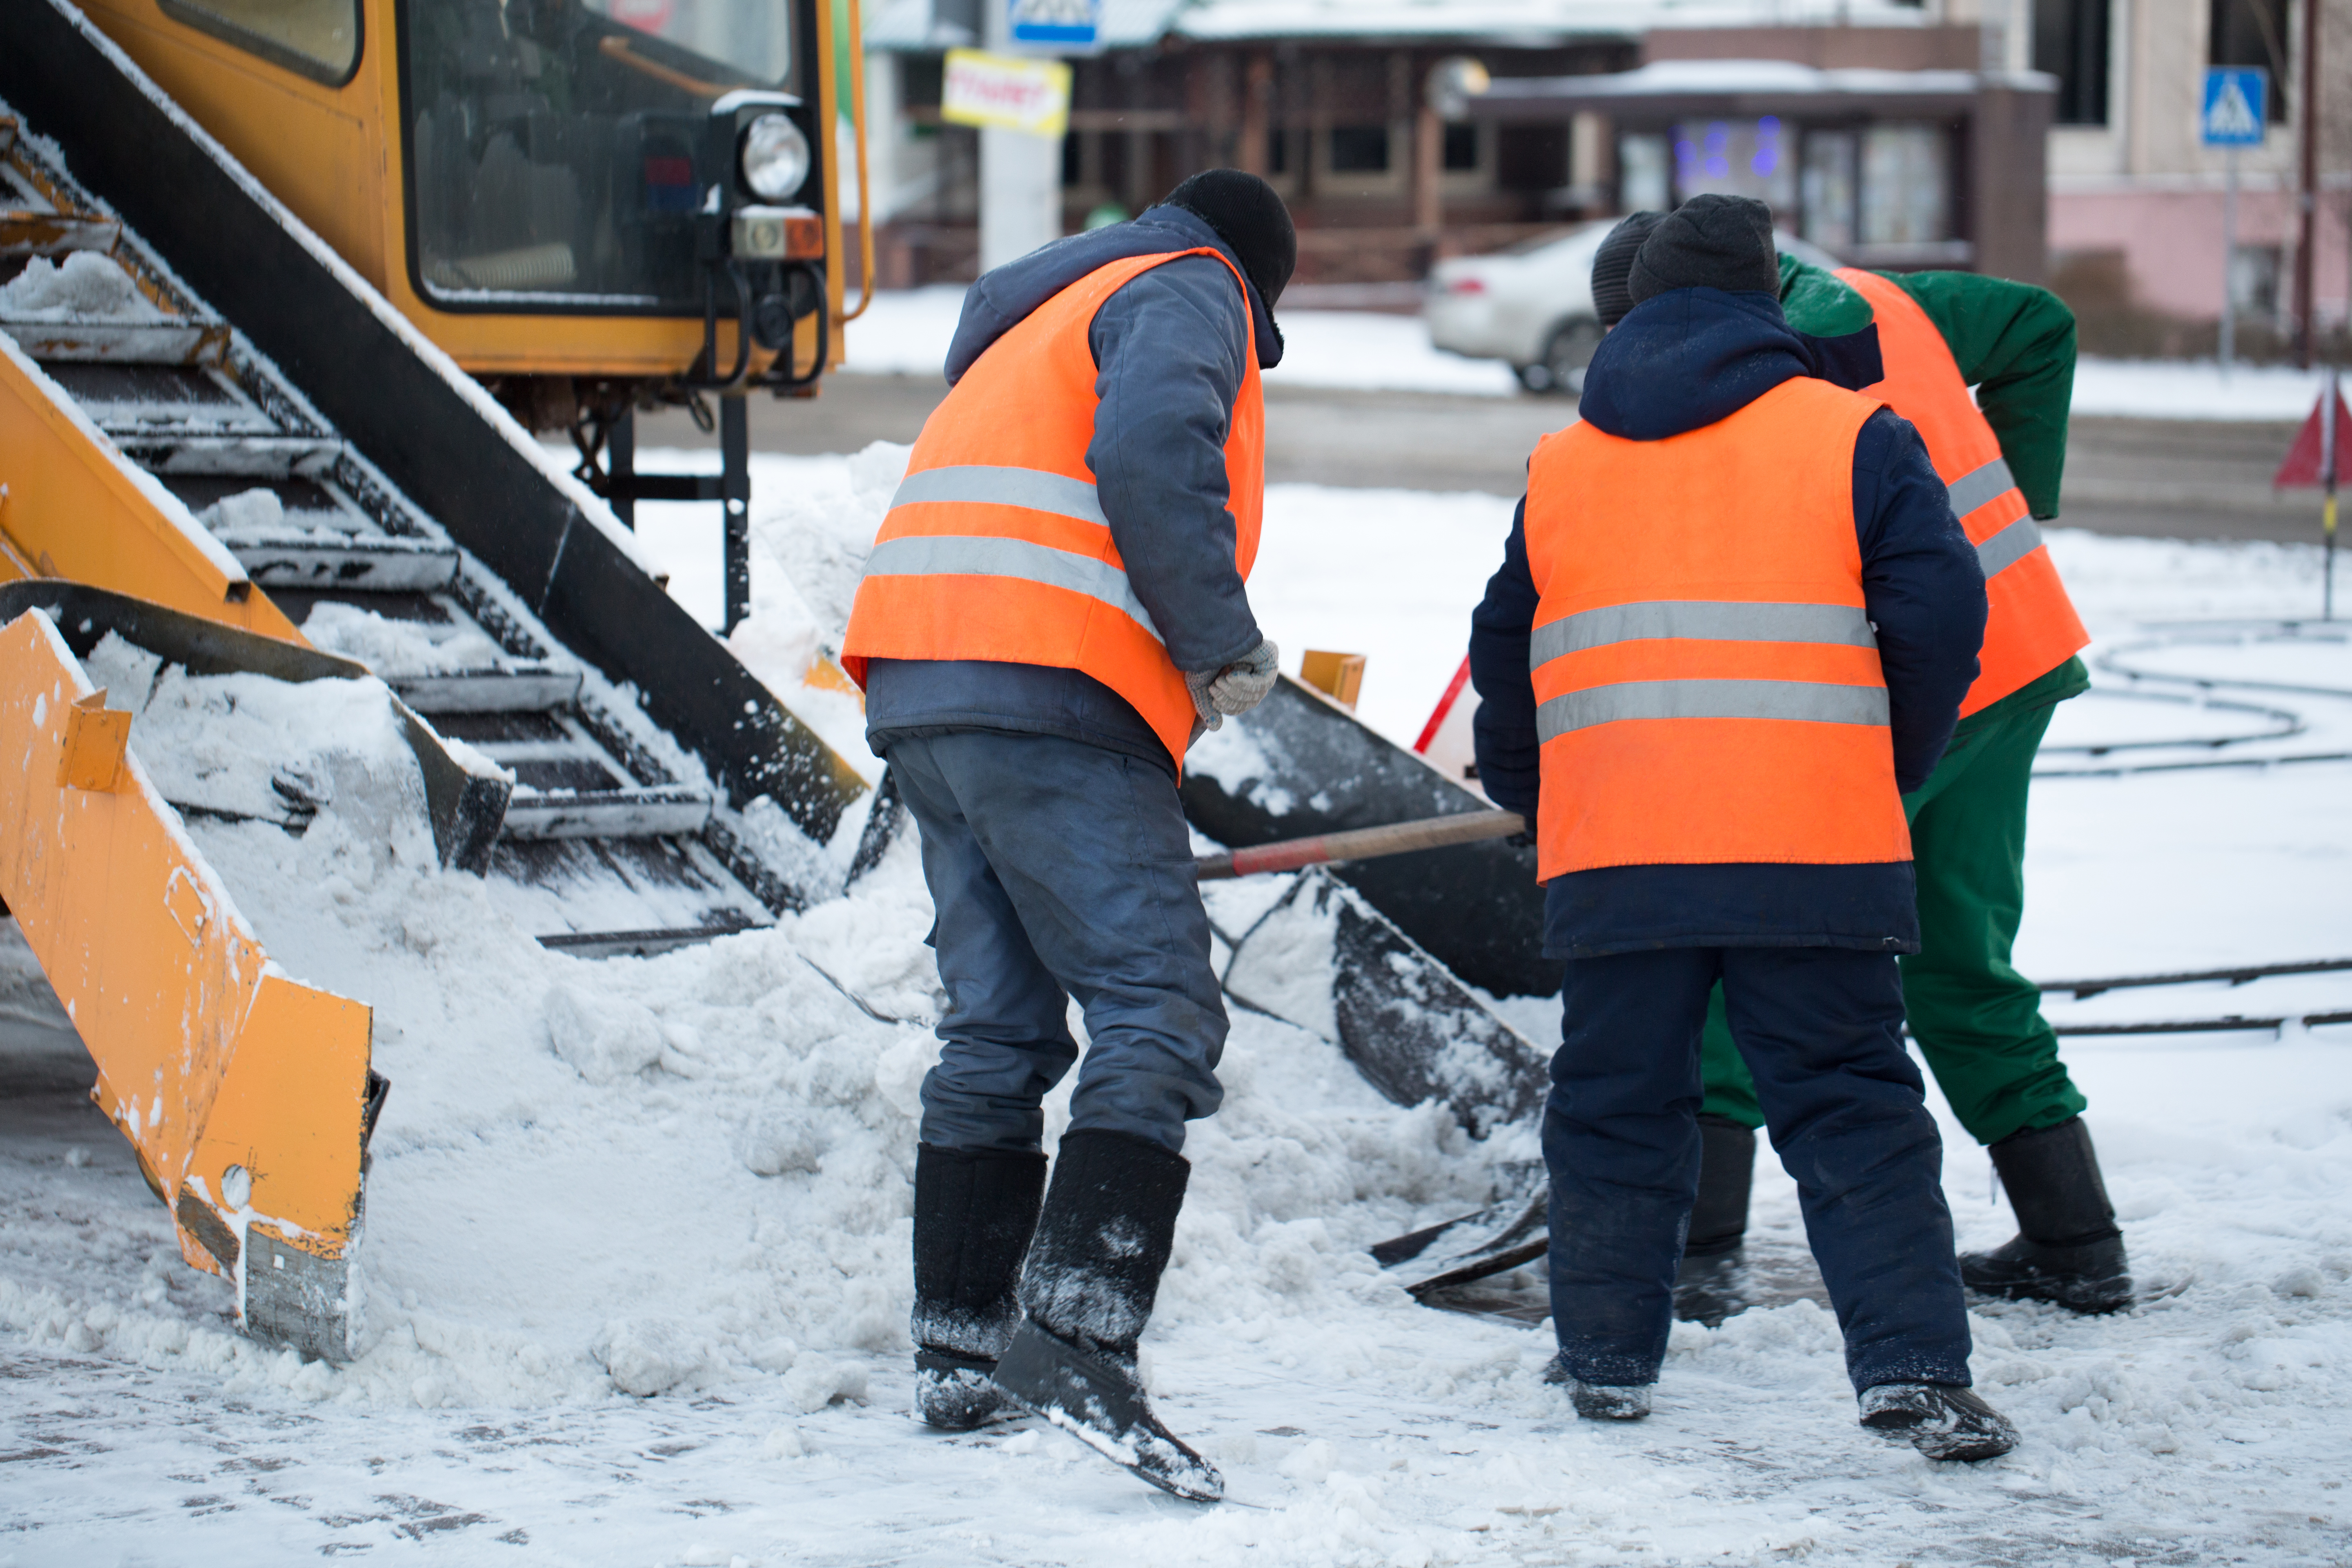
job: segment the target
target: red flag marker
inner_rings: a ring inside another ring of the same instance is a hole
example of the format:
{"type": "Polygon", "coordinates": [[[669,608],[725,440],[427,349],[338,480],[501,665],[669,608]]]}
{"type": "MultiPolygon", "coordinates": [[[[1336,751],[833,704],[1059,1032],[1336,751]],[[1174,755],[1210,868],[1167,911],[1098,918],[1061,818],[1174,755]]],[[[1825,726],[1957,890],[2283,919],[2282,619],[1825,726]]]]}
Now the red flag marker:
{"type": "Polygon", "coordinates": [[[2320,400],[2295,438],[2273,479],[2274,489],[2315,487],[2324,489],[2323,517],[2324,553],[2323,619],[2332,619],[2333,565],[2336,534],[2338,476],[2352,445],[2352,410],[2347,410],[2341,393],[2338,372],[2331,368],[2320,400]]]}

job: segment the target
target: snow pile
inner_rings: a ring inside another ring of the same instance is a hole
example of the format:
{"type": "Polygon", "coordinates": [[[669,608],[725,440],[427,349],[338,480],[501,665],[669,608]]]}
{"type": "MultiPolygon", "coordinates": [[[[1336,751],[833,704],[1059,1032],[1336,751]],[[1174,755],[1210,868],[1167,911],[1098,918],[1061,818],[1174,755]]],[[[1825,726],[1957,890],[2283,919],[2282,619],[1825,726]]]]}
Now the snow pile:
{"type": "Polygon", "coordinates": [[[2225,373],[2216,361],[2127,361],[2084,356],[2077,363],[2072,405],[2074,415],[2114,417],[2301,422],[2316,407],[2326,374],[2276,365],[2236,365],[2225,373]]]}
{"type": "Polygon", "coordinates": [[[1516,376],[1503,361],[1466,358],[1434,348],[1423,318],[1379,312],[1302,310],[1276,313],[1286,341],[1282,363],[1264,375],[1267,387],[1307,386],[1345,389],[1413,391],[1487,396],[1512,396],[1520,391],[1516,376]]]}
{"type": "MultiPolygon", "coordinates": [[[[429,1530],[524,1532],[543,1555],[583,1562],[968,1561],[1292,1564],[1580,1562],[2341,1560],[2345,1521],[2336,1463],[2352,1428],[2352,1057],[2332,1033],[2069,1042],[2147,1302],[2107,1320],[2007,1304],[1975,1312],[1978,1381],[2025,1434],[2017,1454],[1979,1469],[1942,1469],[1856,1432],[1832,1321],[1807,1301],[1674,1331],[1655,1416],[1630,1430],[1576,1422],[1538,1378],[1549,1333],[1419,1309],[1374,1270],[1366,1244],[1483,1202],[1492,1156],[1432,1110],[1389,1106],[1314,1034],[1237,1009],[1220,1115],[1193,1128],[1192,1191],[1147,1350],[1167,1415],[1224,1467],[1244,1508],[1177,1510],[1052,1434],[1015,1428],[940,1441],[908,1423],[908,1220],[917,1096],[939,1004],[915,844],[904,840],[851,892],[758,931],[654,958],[584,962],[543,951],[475,879],[440,871],[421,832],[387,832],[337,795],[299,838],[268,824],[200,820],[191,829],[279,965],[375,1006],[375,1065],[393,1080],[368,1187],[366,1352],[341,1370],[262,1350],[226,1330],[226,1287],[189,1270],[118,1139],[0,1138],[0,1329],[25,1377],[0,1381],[29,1441],[10,1499],[58,1547],[170,1531],[178,1561],[229,1560],[266,1530],[299,1531],[303,1554],[429,1530]]],[[[2106,973],[2309,953],[2343,929],[2344,766],[2326,763],[2038,785],[2022,964],[2032,973],[2106,973]]],[[[1267,523],[1324,539],[1318,571],[1262,572],[1255,598],[1273,635],[1327,598],[1330,639],[1413,681],[1456,659],[1474,573],[1436,564],[1499,550],[1499,523],[1465,510],[1461,538],[1399,553],[1445,498],[1296,490],[1267,523]],[[1382,629],[1403,612],[1428,618],[1423,652],[1382,629]]],[[[902,448],[804,465],[760,529],[754,619],[737,645],[787,650],[833,636],[902,448]]],[[[2105,541],[2053,534],[2085,617],[2110,636],[2137,615],[2274,615],[2315,602],[2309,550],[2105,541]]],[[[1980,1155],[1946,1117],[1948,1187],[1964,1247],[2007,1238],[1980,1155]]],[[[1757,1169],[1756,1244],[1798,1246],[1794,1188],[1766,1154],[1757,1169]]],[[[1272,880],[1217,889],[1219,923],[1244,925],[1272,880]]],[[[1513,1018],[1546,1044],[1549,1005],[1514,1004],[1513,1018]]],[[[148,689],[118,653],[118,691],[148,689]]],[[[761,673],[798,691],[790,658],[761,673]]]]}
{"type": "Polygon", "coordinates": [[[404,676],[457,673],[498,668],[504,661],[501,648],[473,625],[452,622],[431,623],[388,617],[348,602],[320,601],[311,610],[300,627],[305,637],[320,650],[357,660],[376,670],[404,676]]]}
{"type": "Polygon", "coordinates": [[[68,1016],[13,918],[0,918],[0,1018],[61,1029],[71,1027],[68,1016]]]}
{"type": "MultiPolygon", "coordinates": [[[[762,931],[648,960],[581,961],[547,952],[499,913],[482,882],[436,867],[429,844],[346,816],[340,792],[299,838],[267,824],[196,820],[191,829],[275,961],[297,976],[375,1005],[375,1065],[394,1085],[373,1146],[366,1250],[371,1342],[350,1367],[305,1366],[207,1327],[226,1289],[186,1279],[150,1303],[145,1253],[169,1238],[162,1210],[134,1214],[132,1257],[48,1260],[0,1279],[0,1323],[41,1338],[47,1326],[149,1365],[209,1367],[236,1389],[283,1384],[302,1398],[417,1405],[539,1405],[677,1388],[715,1389],[773,1379],[803,1409],[861,1394],[869,1352],[903,1353],[909,1298],[908,1223],[918,1085],[937,1051],[928,903],[908,840],[856,892],[762,931]]],[[[1225,1058],[1228,1110],[1194,1134],[1195,1197],[1165,1300],[1172,1312],[1282,1320],[1352,1303],[1373,1275],[1363,1244],[1484,1198],[1482,1165],[1442,1116],[1388,1106],[1320,1039],[1267,1019],[1244,1016],[1225,1058]]]]}
{"type": "Polygon", "coordinates": [[[386,826],[395,818],[423,819],[423,780],[385,685],[376,679],[285,682],[260,674],[196,675],[109,632],[84,663],[92,679],[108,690],[108,706],[134,714],[131,746],[158,790],[176,806],[227,816],[284,820],[291,810],[337,801],[344,816],[386,826]]]}
{"type": "MultiPolygon", "coordinates": [[[[1286,345],[1281,363],[1264,377],[1269,388],[1282,385],[1444,392],[1478,395],[1509,395],[1517,390],[1517,379],[1502,362],[1466,359],[1435,350],[1421,318],[1373,312],[1295,310],[1276,311],[1286,345]]],[[[870,310],[846,329],[849,373],[940,376],[962,305],[963,287],[936,284],[920,289],[880,292],[870,310]]]]}
{"type": "Polygon", "coordinates": [[[283,528],[286,512],[280,497],[271,489],[257,487],[225,497],[195,513],[198,521],[217,536],[246,538],[268,538],[283,528]]]}
{"type": "Polygon", "coordinates": [[[231,544],[340,542],[361,531],[358,518],[335,509],[288,509],[280,496],[271,488],[257,487],[226,496],[197,512],[196,520],[216,537],[231,544]]]}
{"type": "Polygon", "coordinates": [[[30,323],[152,323],[171,319],[141,294],[130,275],[103,254],[93,251],[75,251],[58,263],[35,256],[14,279],[0,285],[0,319],[30,323]]]}
{"type": "MultiPolygon", "coordinates": [[[[1265,374],[1266,385],[1423,392],[1507,397],[1519,392],[1516,378],[1503,361],[1466,359],[1434,348],[1421,317],[1367,311],[1287,310],[1276,311],[1286,346],[1281,365],[1265,374]]],[[[2148,418],[2289,421],[2304,419],[2315,405],[2324,374],[2280,366],[2237,366],[2226,374],[2212,361],[2121,361],[2085,356],[2078,363],[2072,411],[2079,416],[2148,418]]],[[[921,289],[880,292],[869,310],[847,329],[849,373],[938,376],[959,317],[964,290],[961,285],[935,285],[921,289]]]]}

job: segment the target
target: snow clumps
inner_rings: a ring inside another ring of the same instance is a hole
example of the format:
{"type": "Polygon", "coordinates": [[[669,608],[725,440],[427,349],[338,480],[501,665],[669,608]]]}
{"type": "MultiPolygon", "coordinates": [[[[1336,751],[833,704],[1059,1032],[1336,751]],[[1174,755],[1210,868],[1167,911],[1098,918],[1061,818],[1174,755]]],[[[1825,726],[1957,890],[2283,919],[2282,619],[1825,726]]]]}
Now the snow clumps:
{"type": "Polygon", "coordinates": [[[94,251],[75,251],[58,263],[35,256],[16,278],[0,286],[0,320],[41,323],[153,323],[170,319],[141,293],[130,275],[104,255],[94,251]]]}

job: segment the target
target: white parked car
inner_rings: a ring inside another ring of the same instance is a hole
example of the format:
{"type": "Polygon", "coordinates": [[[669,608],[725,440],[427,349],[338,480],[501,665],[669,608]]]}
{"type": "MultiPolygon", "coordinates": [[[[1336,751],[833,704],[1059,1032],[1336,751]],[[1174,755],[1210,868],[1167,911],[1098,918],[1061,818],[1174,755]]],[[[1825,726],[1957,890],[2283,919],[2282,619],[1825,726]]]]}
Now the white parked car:
{"type": "MultiPolygon", "coordinates": [[[[1472,358],[1499,358],[1510,363],[1523,386],[1532,392],[1580,393],[1585,367],[1602,336],[1591,300],[1591,275],[1594,254],[1617,220],[1611,219],[1535,238],[1500,252],[1439,261],[1429,277],[1424,314],[1432,342],[1437,348],[1472,358]]],[[[1774,237],[1780,251],[1825,268],[1842,265],[1826,252],[1783,231],[1774,237]]]]}

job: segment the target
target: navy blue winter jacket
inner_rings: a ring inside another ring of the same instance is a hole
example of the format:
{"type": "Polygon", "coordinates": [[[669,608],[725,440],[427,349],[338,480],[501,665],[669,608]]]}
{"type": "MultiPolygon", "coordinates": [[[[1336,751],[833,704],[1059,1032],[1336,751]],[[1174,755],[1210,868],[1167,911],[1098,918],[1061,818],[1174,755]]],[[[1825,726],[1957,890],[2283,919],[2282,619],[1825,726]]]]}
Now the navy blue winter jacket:
{"type": "MultiPolygon", "coordinates": [[[[1987,608],[1981,570],[1914,426],[1883,408],[1864,423],[1853,455],[1853,501],[1867,612],[1874,626],[1888,692],[1896,784],[1906,794],[1927,780],[1951,737],[1960,701],[1976,677],[1987,608]]],[[[1609,867],[1570,873],[1547,884],[1545,948],[1552,956],[1579,958],[1660,947],[1754,945],[1820,946],[1915,952],[1919,935],[1910,862],[1858,865],[1706,864],[1609,867]]],[[[1717,422],[1789,378],[1816,374],[1844,380],[1822,342],[1790,329],[1772,294],[1693,289],[1658,294],[1630,311],[1602,342],[1589,368],[1579,411],[1601,431],[1633,440],[1660,440],[1717,422]]],[[[1470,664],[1482,703],[1473,722],[1480,782],[1496,804],[1535,818],[1540,784],[1536,706],[1529,666],[1529,635],[1539,600],[1528,565],[1523,500],[1498,570],[1473,617],[1470,664]]],[[[1629,517],[1627,527],[1674,527],[1671,517],[1629,517]]]]}
{"type": "MultiPolygon", "coordinates": [[[[1249,654],[1262,639],[1234,563],[1235,531],[1223,452],[1243,378],[1253,317],[1260,367],[1278,363],[1282,340],[1255,287],[1237,287],[1235,272],[1211,257],[1189,257],[1151,268],[1121,287],[1097,310],[1089,331],[1099,403],[1087,459],[1129,578],[1180,670],[1215,670],[1249,654]]],[[[871,660],[866,684],[868,743],[882,755],[897,735],[988,730],[1058,735],[1174,767],[1165,747],[1134,708],[1094,678],[1076,670],[1004,662],[871,660]]],[[[986,275],[968,292],[944,370],[953,385],[997,340],[1064,289],[1102,267],[1130,257],[1206,247],[1234,256],[1208,224],[1188,210],[1160,205],[1132,221],[1064,238],[986,275]]]]}

